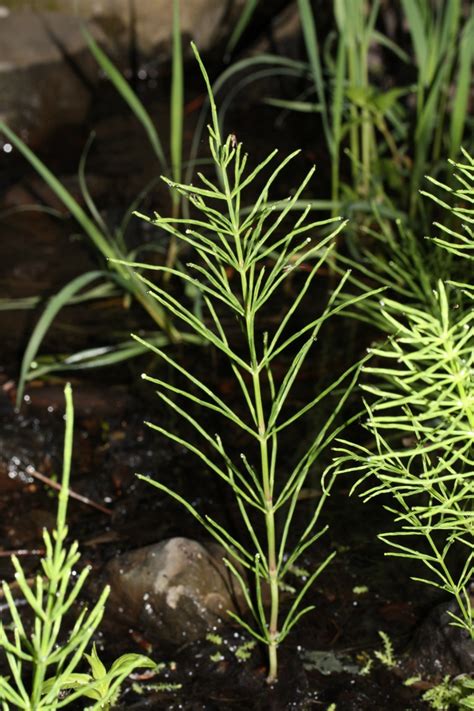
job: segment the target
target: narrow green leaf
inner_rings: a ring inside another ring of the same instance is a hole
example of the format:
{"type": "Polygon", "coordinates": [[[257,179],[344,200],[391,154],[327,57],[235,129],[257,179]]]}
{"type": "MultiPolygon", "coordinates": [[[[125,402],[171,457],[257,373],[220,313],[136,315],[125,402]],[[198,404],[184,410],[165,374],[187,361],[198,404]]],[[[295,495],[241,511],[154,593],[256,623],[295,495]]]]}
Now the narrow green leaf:
{"type": "Polygon", "coordinates": [[[226,46],[225,55],[227,60],[234,50],[242,35],[249,24],[256,9],[260,1],[261,0],[246,0],[246,2],[240,13],[239,18],[234,28],[226,46]]]}
{"type": "Polygon", "coordinates": [[[75,278],[64,287],[53,297],[48,302],[43,313],[32,332],[23,356],[18,384],[16,405],[19,409],[23,398],[25,383],[33,361],[35,358],[42,341],[51,324],[60,310],[68,303],[73,296],[91,282],[107,275],[101,271],[92,271],[81,275],[75,278]]]}
{"type": "Polygon", "coordinates": [[[97,62],[114,86],[133,112],[144,128],[154,152],[158,159],[163,170],[168,173],[169,170],[160,139],[152,120],[141,102],[133,91],[128,83],[100,47],[84,25],[82,31],[90,50],[97,62]]]}

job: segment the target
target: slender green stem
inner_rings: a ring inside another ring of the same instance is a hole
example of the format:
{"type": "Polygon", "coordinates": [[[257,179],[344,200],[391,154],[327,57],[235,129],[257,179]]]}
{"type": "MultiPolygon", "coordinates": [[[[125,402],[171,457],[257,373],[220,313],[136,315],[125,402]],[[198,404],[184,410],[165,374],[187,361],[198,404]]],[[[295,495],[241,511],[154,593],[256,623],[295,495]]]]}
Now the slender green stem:
{"type": "MultiPolygon", "coordinates": [[[[362,188],[364,196],[369,195],[369,190],[371,166],[371,146],[372,132],[370,112],[365,104],[361,112],[362,116],[361,139],[362,137],[362,188]]],[[[367,50],[366,41],[360,43],[360,54],[361,82],[364,89],[369,86],[368,79],[367,50]]]]}
{"type": "MultiPolygon", "coordinates": [[[[359,138],[359,131],[358,127],[359,119],[359,114],[357,106],[351,100],[350,105],[350,141],[351,163],[353,182],[354,186],[358,184],[360,159],[359,138]]],[[[350,42],[348,49],[348,63],[349,85],[354,87],[356,83],[355,69],[356,61],[356,51],[353,42],[350,42]]]]}
{"type": "MultiPolygon", "coordinates": [[[[70,474],[74,420],[71,385],[67,384],[65,389],[66,409],[66,430],[64,444],[62,487],[59,496],[57,523],[53,553],[51,564],[53,569],[59,573],[48,580],[45,618],[41,621],[37,620],[37,625],[41,625],[40,633],[35,643],[35,664],[33,677],[31,701],[33,710],[39,707],[50,654],[56,639],[53,627],[55,620],[54,607],[57,602],[58,589],[61,582],[60,572],[63,566],[64,548],[64,542],[67,535],[67,524],[66,524],[70,474]]],[[[38,581],[37,586],[43,585],[38,581]]]]}
{"type": "Polygon", "coordinates": [[[270,616],[268,629],[269,663],[267,682],[272,683],[277,680],[278,669],[277,652],[279,631],[278,627],[279,605],[279,567],[277,562],[275,512],[273,498],[273,489],[268,446],[269,441],[266,430],[266,425],[263,407],[260,378],[257,361],[253,359],[254,374],[253,379],[254,392],[260,442],[260,456],[262,479],[265,501],[265,521],[267,541],[268,568],[270,591],[270,616]]]}
{"type": "Polygon", "coordinates": [[[222,162],[220,175],[225,195],[229,217],[231,222],[240,278],[243,310],[245,315],[245,328],[250,358],[253,388],[253,398],[252,409],[255,413],[259,441],[261,474],[264,498],[268,572],[270,591],[270,617],[266,635],[268,642],[269,663],[267,680],[270,684],[277,680],[278,668],[277,646],[279,633],[278,626],[279,604],[278,566],[276,545],[275,514],[273,503],[273,485],[272,466],[270,462],[266,422],[263,403],[261,378],[263,371],[259,363],[255,345],[255,308],[253,302],[253,285],[255,281],[255,262],[248,268],[245,263],[244,245],[241,239],[239,205],[233,198],[226,166],[222,162]]]}

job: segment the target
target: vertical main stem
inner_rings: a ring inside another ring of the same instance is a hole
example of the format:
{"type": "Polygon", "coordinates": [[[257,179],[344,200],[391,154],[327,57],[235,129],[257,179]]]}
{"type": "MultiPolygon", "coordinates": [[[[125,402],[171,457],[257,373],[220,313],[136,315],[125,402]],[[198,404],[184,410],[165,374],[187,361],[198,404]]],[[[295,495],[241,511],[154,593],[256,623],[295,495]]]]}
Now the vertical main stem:
{"type": "Polygon", "coordinates": [[[269,643],[268,647],[269,659],[269,666],[267,680],[269,684],[277,681],[278,671],[278,658],[277,654],[279,633],[278,626],[279,604],[278,570],[276,563],[275,530],[274,511],[267,511],[266,518],[269,569],[271,606],[270,610],[269,635],[269,643]]]}
{"type": "Polygon", "coordinates": [[[241,240],[239,222],[239,212],[234,203],[225,166],[222,166],[222,179],[227,199],[227,204],[234,234],[236,253],[240,276],[242,299],[242,303],[245,313],[245,326],[252,371],[255,410],[258,430],[260,453],[262,482],[265,502],[265,524],[267,540],[267,558],[269,575],[270,597],[270,617],[267,631],[269,663],[267,682],[271,684],[277,681],[278,669],[278,656],[277,652],[279,632],[278,628],[279,602],[278,570],[275,529],[275,512],[273,502],[273,475],[270,464],[268,446],[267,429],[263,404],[259,364],[255,344],[255,337],[254,308],[252,302],[252,295],[253,271],[249,280],[245,263],[244,247],[241,240]]]}
{"type": "Polygon", "coordinates": [[[269,463],[268,448],[268,440],[266,434],[266,427],[261,392],[260,376],[254,361],[253,385],[254,389],[256,410],[260,440],[260,453],[262,478],[265,500],[265,523],[267,539],[267,548],[270,594],[270,616],[268,630],[268,645],[269,665],[267,679],[268,684],[277,681],[278,671],[278,656],[277,652],[279,631],[278,626],[279,604],[278,567],[277,561],[275,531],[275,512],[273,504],[273,486],[269,463]]]}
{"type": "Polygon", "coordinates": [[[66,425],[63,455],[63,467],[61,481],[62,485],[59,496],[55,535],[52,536],[53,550],[46,557],[51,571],[48,576],[46,591],[42,593],[46,603],[44,609],[44,620],[37,619],[39,632],[37,628],[34,645],[34,665],[31,698],[31,708],[36,710],[39,706],[44,687],[44,683],[49,664],[49,658],[57,635],[53,634],[54,628],[53,612],[57,601],[57,597],[61,582],[61,575],[63,562],[64,544],[67,534],[67,512],[73,440],[74,418],[74,410],[71,385],[67,384],[64,391],[66,404],[66,425]]]}

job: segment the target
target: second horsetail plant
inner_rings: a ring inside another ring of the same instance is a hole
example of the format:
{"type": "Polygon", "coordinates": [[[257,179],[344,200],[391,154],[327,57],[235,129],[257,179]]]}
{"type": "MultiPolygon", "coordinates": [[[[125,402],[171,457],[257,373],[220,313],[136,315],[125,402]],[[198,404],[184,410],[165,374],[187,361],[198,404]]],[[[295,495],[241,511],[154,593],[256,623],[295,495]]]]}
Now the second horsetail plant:
{"type": "Polygon", "coordinates": [[[253,170],[247,170],[247,157],[233,135],[223,142],[208,76],[193,44],[210,96],[212,124],[209,128],[209,143],[218,178],[215,182],[200,174],[200,186],[166,182],[192,206],[189,220],[156,216],[150,221],[195,251],[189,274],[164,266],[132,263],[160,305],[225,356],[241,397],[241,406],[232,407],[207,384],[162,349],[150,343],[148,348],[162,358],[187,385],[181,385],[144,374],[143,378],[156,386],[160,399],[191,426],[202,440],[202,447],[172,431],[149,422],[149,426],[195,453],[232,491],[244,525],[245,540],[237,540],[222,523],[202,514],[176,491],[147,476],[138,476],[179,501],[226,550],[225,562],[238,581],[249,610],[249,618],[228,613],[268,650],[268,683],[278,680],[277,648],[293,627],[313,606],[303,606],[304,595],[335,554],[328,555],[309,576],[290,606],[282,612],[280,595],[286,577],[305,550],[323,534],[327,527],[314,531],[335,476],[329,470],[328,483],[305,524],[299,527],[298,500],[312,466],[343,426],[336,420],[357,378],[359,368],[356,364],[293,411],[288,404],[291,389],[325,321],[343,307],[335,303],[346,278],[341,280],[320,314],[293,328],[295,312],[314,286],[315,278],[333,248],[335,236],[345,224],[338,218],[308,222],[309,207],[287,228],[293,206],[299,200],[314,173],[313,167],[293,194],[276,208],[269,204],[269,193],[276,179],[296,155],[298,150],[275,166],[249,209],[243,209],[244,191],[269,168],[278,151],[274,151],[253,170]],[[305,414],[335,392],[339,393],[327,417],[294,466],[286,472],[279,456],[282,433],[299,422],[305,414]],[[201,291],[206,311],[201,318],[162,287],[146,279],[142,269],[165,270],[201,291]],[[271,332],[264,331],[259,318],[263,309],[267,309],[291,272],[298,271],[304,262],[303,280],[294,301],[271,332]],[[188,406],[192,405],[212,411],[223,422],[222,435],[209,435],[204,420],[197,419],[188,406]],[[234,459],[226,442],[230,432],[248,437],[250,447],[234,459]],[[334,223],[332,234],[313,242],[314,229],[334,223]],[[274,374],[282,356],[287,358],[285,375],[279,380],[274,374]],[[242,342],[236,344],[234,322],[239,323],[242,342]],[[294,528],[298,529],[297,544],[290,544],[294,528]]]}
{"type": "Polygon", "coordinates": [[[341,448],[340,471],[357,472],[364,500],[383,495],[385,508],[393,515],[397,528],[379,536],[392,549],[388,554],[416,561],[424,566],[424,574],[414,579],[443,590],[454,598],[457,610],[448,612],[452,624],[463,629],[470,639],[474,641],[474,614],[472,598],[474,574],[474,376],[474,322],[472,277],[474,202],[474,160],[468,152],[463,151],[463,163],[454,162],[456,172],[450,186],[430,178],[431,184],[448,194],[452,201],[446,202],[437,194],[423,193],[448,211],[449,225],[435,223],[440,231],[434,242],[452,254],[453,260],[449,264],[453,278],[436,281],[432,305],[408,305],[397,299],[387,299],[379,304],[380,312],[392,334],[386,343],[371,350],[377,360],[365,369],[373,381],[362,386],[367,393],[367,429],[374,440],[371,446],[345,442],[341,448]]]}

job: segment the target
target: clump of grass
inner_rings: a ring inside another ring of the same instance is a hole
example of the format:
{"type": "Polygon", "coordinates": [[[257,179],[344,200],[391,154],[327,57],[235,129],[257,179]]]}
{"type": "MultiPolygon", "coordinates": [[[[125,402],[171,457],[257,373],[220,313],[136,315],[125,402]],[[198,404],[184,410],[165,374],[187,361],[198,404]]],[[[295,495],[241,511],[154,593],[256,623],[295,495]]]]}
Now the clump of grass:
{"type": "MultiPolygon", "coordinates": [[[[424,174],[439,170],[442,155],[457,157],[469,127],[469,102],[474,54],[474,11],[464,7],[461,0],[440,3],[429,0],[404,0],[395,7],[386,8],[380,0],[334,0],[328,4],[332,22],[325,16],[325,38],[310,0],[297,0],[307,62],[299,71],[310,83],[310,88],[295,100],[270,100],[280,108],[314,114],[321,125],[327,149],[331,157],[332,197],[335,210],[348,209],[371,213],[370,200],[384,201],[386,207],[422,221],[424,225],[426,208],[419,199],[418,187],[424,174]],[[400,86],[385,86],[383,79],[387,66],[391,76],[413,75],[413,80],[400,86]],[[350,180],[341,180],[341,163],[346,152],[350,160],[350,180]],[[387,29],[392,22],[399,31],[395,34],[387,29]]],[[[250,22],[260,0],[248,0],[227,47],[232,51],[250,22]]],[[[273,72],[295,71],[298,65],[292,60],[274,56],[273,72]]],[[[268,55],[256,56],[247,66],[255,68],[255,78],[259,75],[258,65],[269,62],[268,55]]],[[[242,68],[237,64],[232,72],[242,68]]]]}
{"type": "MultiPolygon", "coordinates": [[[[45,335],[59,312],[66,306],[90,300],[122,295],[125,305],[132,299],[137,301],[150,318],[156,332],[152,338],[159,345],[178,341],[182,338],[162,308],[148,293],[143,284],[121,260],[134,258],[137,250],[131,250],[127,245],[126,235],[131,215],[151,189],[150,184],[136,197],[118,225],[109,226],[94,201],[87,186],[86,169],[87,156],[93,140],[93,134],[87,143],[80,161],[78,175],[84,206],[73,196],[52,172],[12,129],[0,120],[0,131],[30,164],[70,213],[93,246],[100,263],[99,268],[79,275],[66,284],[55,296],[48,300],[43,312],[31,334],[22,360],[17,389],[17,407],[21,406],[25,385],[28,380],[59,371],[69,371],[108,366],[143,354],[143,347],[129,340],[88,349],[55,359],[38,357],[38,352],[45,335]]],[[[172,77],[170,103],[170,161],[166,156],[159,133],[143,104],[125,79],[84,26],[83,33],[91,53],[104,73],[131,110],[147,135],[151,149],[162,172],[175,180],[180,179],[183,164],[182,155],[183,127],[183,61],[181,41],[179,0],[173,0],[172,77]]],[[[0,309],[11,309],[35,306],[38,301],[3,299],[0,303],[0,309]]],[[[170,213],[176,218],[180,211],[180,196],[173,192],[170,213]]],[[[167,257],[168,264],[174,264],[177,258],[176,246],[172,240],[167,257]]]]}
{"type": "MultiPolygon", "coordinates": [[[[323,18],[318,16],[310,0],[296,0],[307,61],[298,63],[291,57],[260,55],[236,62],[215,83],[216,90],[226,83],[229,98],[245,87],[253,77],[255,81],[271,76],[299,76],[304,84],[295,84],[300,94],[294,98],[268,98],[263,100],[281,111],[279,122],[290,111],[314,115],[314,148],[319,148],[322,136],[330,157],[331,179],[327,193],[312,201],[314,209],[350,217],[345,243],[331,264],[333,268],[364,270],[373,283],[395,289],[394,299],[402,292],[413,303],[428,309],[432,307],[432,291],[439,279],[444,280],[449,272],[449,259],[439,257],[432,244],[422,239],[432,221],[437,218],[438,207],[420,199],[419,185],[427,173],[450,185],[450,175],[445,169],[444,156],[457,160],[463,144],[472,149],[472,118],[469,112],[474,56],[474,9],[459,0],[440,2],[433,0],[403,0],[395,5],[373,0],[332,0],[323,18]],[[241,80],[235,79],[243,72],[247,72],[241,80]]],[[[228,48],[234,48],[261,0],[248,0],[228,48]]],[[[367,317],[371,324],[380,324],[379,312],[375,308],[367,317]]],[[[450,217],[445,218],[445,228],[450,229],[450,217]]]]}

